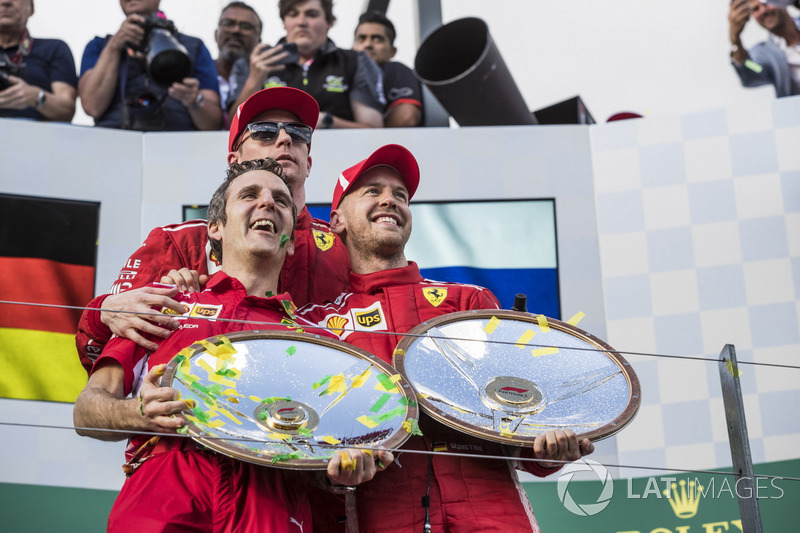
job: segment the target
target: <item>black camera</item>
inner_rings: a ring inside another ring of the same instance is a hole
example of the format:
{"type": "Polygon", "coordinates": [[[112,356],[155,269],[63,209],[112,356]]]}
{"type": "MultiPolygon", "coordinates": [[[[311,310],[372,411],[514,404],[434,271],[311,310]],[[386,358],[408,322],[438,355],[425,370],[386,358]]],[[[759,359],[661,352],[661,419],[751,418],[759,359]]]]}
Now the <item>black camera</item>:
{"type": "Polygon", "coordinates": [[[145,57],[148,77],[156,84],[162,87],[169,87],[172,83],[181,81],[192,74],[193,68],[192,60],[187,50],[177,39],[177,30],[174,24],[160,13],[154,13],[140,24],[144,31],[144,36],[140,46],[130,46],[134,51],[139,52],[145,57]]]}
{"type": "Polygon", "coordinates": [[[4,90],[11,86],[11,83],[8,77],[10,75],[23,78],[25,74],[25,63],[18,65],[11,60],[5,52],[0,55],[0,91],[4,90]]]}

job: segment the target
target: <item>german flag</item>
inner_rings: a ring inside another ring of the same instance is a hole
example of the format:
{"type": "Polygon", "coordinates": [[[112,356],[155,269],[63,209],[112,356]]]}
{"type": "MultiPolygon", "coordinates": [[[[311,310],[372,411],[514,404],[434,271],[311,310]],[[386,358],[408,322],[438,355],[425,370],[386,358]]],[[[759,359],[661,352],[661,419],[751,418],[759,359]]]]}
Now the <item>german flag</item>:
{"type": "Polygon", "coordinates": [[[99,203],[0,194],[0,300],[41,304],[46,306],[0,304],[0,389],[0,397],[20,399],[73,402],[86,383],[86,375],[79,361],[74,342],[81,311],[52,307],[47,305],[82,306],[93,298],[97,248],[99,203]]]}

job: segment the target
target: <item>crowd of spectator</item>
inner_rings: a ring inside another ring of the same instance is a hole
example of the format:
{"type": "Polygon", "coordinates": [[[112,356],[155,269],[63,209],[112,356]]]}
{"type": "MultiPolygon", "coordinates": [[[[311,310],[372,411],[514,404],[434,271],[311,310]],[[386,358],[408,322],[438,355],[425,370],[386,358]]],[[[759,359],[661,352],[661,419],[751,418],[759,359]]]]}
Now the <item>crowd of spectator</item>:
{"type": "Polygon", "coordinates": [[[340,48],[327,36],[335,21],[332,0],[278,0],[278,9],[286,34],[276,42],[262,41],[262,20],[254,6],[235,0],[223,8],[214,34],[219,53],[215,61],[201,39],[181,33],[160,8],[161,0],[118,0],[125,18],[115,33],[94,37],[84,48],[77,76],[73,56],[63,40],[34,38],[27,31],[27,19],[34,14],[34,0],[0,0],[0,117],[71,122],[79,98],[84,111],[94,119],[95,126],[143,131],[217,130],[227,128],[239,104],[263,88],[281,86],[298,88],[312,95],[320,103],[321,111],[317,128],[397,127],[422,125],[422,87],[409,68],[389,60],[394,54],[395,26],[381,13],[364,14],[355,31],[357,39],[361,28],[370,27],[370,41],[357,42],[352,50],[340,48]],[[377,32],[388,46],[378,56],[377,32]]]}

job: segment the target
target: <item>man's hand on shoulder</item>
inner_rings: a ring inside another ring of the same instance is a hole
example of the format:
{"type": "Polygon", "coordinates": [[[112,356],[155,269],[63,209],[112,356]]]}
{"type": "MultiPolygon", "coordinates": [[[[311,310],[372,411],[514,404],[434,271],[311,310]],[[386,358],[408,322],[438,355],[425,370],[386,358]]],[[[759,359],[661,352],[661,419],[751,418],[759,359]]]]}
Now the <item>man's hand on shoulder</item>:
{"type": "Polygon", "coordinates": [[[177,321],[167,315],[153,315],[162,308],[170,309],[181,315],[184,311],[183,305],[171,298],[179,292],[177,287],[143,287],[107,296],[103,303],[103,308],[107,310],[101,312],[100,319],[114,334],[131,340],[149,351],[154,351],[158,348],[158,344],[145,338],[142,334],[146,333],[157,337],[166,338],[179,325],[177,321]],[[150,313],[147,316],[135,313],[150,313]]]}

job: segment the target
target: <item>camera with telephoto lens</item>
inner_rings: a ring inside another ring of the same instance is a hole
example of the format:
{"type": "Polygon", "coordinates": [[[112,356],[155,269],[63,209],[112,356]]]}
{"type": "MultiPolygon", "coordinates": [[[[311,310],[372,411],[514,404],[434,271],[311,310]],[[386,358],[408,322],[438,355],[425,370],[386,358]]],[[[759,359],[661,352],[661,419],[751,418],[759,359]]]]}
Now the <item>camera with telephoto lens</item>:
{"type": "Polygon", "coordinates": [[[144,36],[140,46],[130,45],[133,50],[142,54],[145,58],[147,75],[155,84],[165,88],[190,76],[193,71],[192,60],[186,48],[177,39],[177,30],[174,23],[164,17],[163,13],[157,12],[149,16],[140,25],[144,30],[144,36]]]}
{"type": "Polygon", "coordinates": [[[11,82],[8,77],[10,75],[17,76],[15,77],[23,78],[25,74],[25,64],[23,63],[19,65],[15,64],[4,52],[0,56],[0,91],[4,90],[11,86],[11,82]]]}

